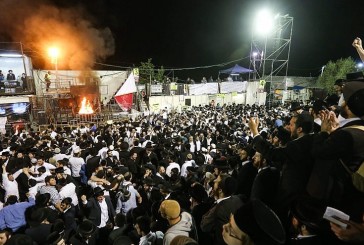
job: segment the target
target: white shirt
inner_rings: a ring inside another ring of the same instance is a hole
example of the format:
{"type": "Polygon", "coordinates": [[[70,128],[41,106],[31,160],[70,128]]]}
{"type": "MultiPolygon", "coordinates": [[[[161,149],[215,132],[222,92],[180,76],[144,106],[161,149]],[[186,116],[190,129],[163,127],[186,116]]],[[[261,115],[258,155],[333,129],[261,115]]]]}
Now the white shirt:
{"type": "Polygon", "coordinates": [[[71,177],[71,172],[70,168],[66,167],[68,166],[63,166],[64,172],[64,174],[70,175],[71,177]]]}
{"type": "Polygon", "coordinates": [[[228,196],[228,197],[217,199],[216,201],[217,205],[218,203],[231,197],[232,196],[228,196]]]}
{"type": "Polygon", "coordinates": [[[38,182],[45,183],[45,179],[46,177],[51,175],[50,172],[46,172],[44,173],[40,176],[39,177],[35,177],[31,176],[30,179],[34,179],[38,182]]]}
{"type": "Polygon", "coordinates": [[[60,160],[64,160],[62,159],[66,158],[68,159],[70,156],[65,154],[59,153],[57,155],[56,153],[53,157],[56,161],[56,162],[60,160]]]}
{"type": "Polygon", "coordinates": [[[42,166],[41,164],[41,166],[37,164],[34,169],[37,174],[38,174],[38,168],[43,166],[44,167],[45,167],[47,173],[50,173],[50,170],[54,170],[56,167],[53,165],[49,163],[45,162],[44,162],[42,166]]]}
{"type": "Polygon", "coordinates": [[[140,238],[140,240],[139,245],[145,244],[143,243],[147,240],[147,236],[148,238],[152,232],[150,231],[148,234],[140,238]]]}
{"type": "Polygon", "coordinates": [[[179,173],[181,170],[180,165],[174,162],[173,163],[169,163],[169,165],[166,170],[166,172],[167,176],[171,177],[171,170],[174,168],[178,168],[179,173]]]}
{"type": "Polygon", "coordinates": [[[183,177],[186,177],[187,175],[187,167],[192,166],[193,166],[193,162],[195,161],[191,160],[189,161],[187,161],[182,165],[181,170],[181,174],[179,174],[183,177]]]}
{"type": "Polygon", "coordinates": [[[99,226],[98,227],[98,228],[102,228],[106,226],[106,224],[108,221],[109,220],[108,207],[106,202],[104,198],[103,201],[99,203],[101,210],[101,221],[99,226]]]}
{"type": "Polygon", "coordinates": [[[107,157],[107,153],[108,149],[107,147],[102,147],[104,148],[101,148],[98,152],[97,156],[101,156],[101,159],[105,159],[107,157]]]}
{"type": "Polygon", "coordinates": [[[71,157],[69,160],[69,164],[71,168],[72,176],[73,177],[80,177],[80,171],[83,164],[85,164],[85,162],[83,158],[79,157],[71,157]]]}
{"type": "Polygon", "coordinates": [[[72,200],[72,204],[75,206],[79,205],[78,204],[78,199],[77,195],[75,191],[76,189],[76,187],[72,182],[67,184],[60,189],[59,194],[62,200],[67,197],[70,197],[72,200]]]}
{"type": "Polygon", "coordinates": [[[38,183],[34,186],[29,188],[29,193],[30,197],[34,198],[35,200],[35,197],[37,194],[40,188],[40,187],[45,185],[45,183],[38,183]]]}
{"type": "MultiPolygon", "coordinates": [[[[14,180],[12,181],[11,182],[8,178],[8,174],[7,173],[3,173],[2,175],[3,181],[3,187],[5,191],[5,202],[9,196],[14,195],[19,199],[19,195],[18,184],[16,180],[15,179],[16,178],[15,176],[17,172],[22,172],[22,170],[20,170],[15,173],[13,174],[14,180]]],[[[17,176],[19,175],[18,173],[17,176]]]]}

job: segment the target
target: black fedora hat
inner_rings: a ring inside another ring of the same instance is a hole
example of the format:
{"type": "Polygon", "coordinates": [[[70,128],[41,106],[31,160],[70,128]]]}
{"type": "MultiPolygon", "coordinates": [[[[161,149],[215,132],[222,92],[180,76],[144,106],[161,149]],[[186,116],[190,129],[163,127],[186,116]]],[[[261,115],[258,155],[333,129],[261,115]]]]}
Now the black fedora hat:
{"type": "Polygon", "coordinates": [[[214,168],[223,169],[229,169],[229,166],[226,160],[227,159],[215,159],[214,162],[213,166],[214,168]]]}
{"type": "Polygon", "coordinates": [[[148,177],[146,178],[142,181],[144,185],[145,184],[150,186],[154,186],[155,184],[155,183],[151,177],[148,177]]]}
{"type": "Polygon", "coordinates": [[[94,223],[92,221],[88,220],[84,220],[78,227],[78,233],[83,237],[88,237],[95,233],[96,229],[96,227],[94,223]]]}
{"type": "Polygon", "coordinates": [[[303,108],[301,104],[299,102],[295,101],[293,103],[292,101],[290,108],[290,112],[292,112],[303,108]]]}
{"type": "Polygon", "coordinates": [[[104,190],[100,187],[95,187],[93,191],[94,192],[94,196],[97,197],[105,195],[104,194],[104,190]]]}
{"type": "Polygon", "coordinates": [[[239,229],[248,235],[254,242],[254,244],[284,244],[286,239],[286,234],[281,222],[276,214],[267,206],[259,200],[252,200],[245,204],[237,210],[234,214],[234,218],[235,222],[239,229]]]}

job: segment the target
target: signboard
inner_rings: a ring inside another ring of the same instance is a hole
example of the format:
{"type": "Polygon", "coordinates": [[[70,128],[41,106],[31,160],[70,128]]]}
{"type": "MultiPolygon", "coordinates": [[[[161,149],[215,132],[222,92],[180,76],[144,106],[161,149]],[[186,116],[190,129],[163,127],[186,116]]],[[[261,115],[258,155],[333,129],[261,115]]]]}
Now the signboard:
{"type": "Polygon", "coordinates": [[[175,83],[171,83],[170,86],[170,90],[172,91],[176,91],[177,89],[177,84],[175,83]]]}
{"type": "Polygon", "coordinates": [[[151,94],[155,94],[162,93],[163,89],[162,85],[152,85],[150,86],[151,92],[151,94]]]}
{"type": "Polygon", "coordinates": [[[248,82],[246,81],[242,82],[224,82],[220,83],[220,92],[223,93],[240,92],[246,92],[247,88],[247,86],[248,82]]]}
{"type": "Polygon", "coordinates": [[[190,95],[194,95],[211,94],[217,94],[219,89],[218,88],[218,83],[207,83],[205,84],[195,84],[189,85],[189,89],[190,95]]]}

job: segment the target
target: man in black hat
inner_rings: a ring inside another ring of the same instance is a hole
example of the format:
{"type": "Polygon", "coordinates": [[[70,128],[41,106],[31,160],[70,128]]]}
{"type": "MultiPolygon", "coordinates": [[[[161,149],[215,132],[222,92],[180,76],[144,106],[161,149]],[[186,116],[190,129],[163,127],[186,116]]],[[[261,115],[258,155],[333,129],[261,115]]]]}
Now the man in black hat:
{"type": "Polygon", "coordinates": [[[239,196],[232,195],[236,189],[236,180],[232,177],[226,174],[220,174],[214,182],[214,187],[213,191],[215,199],[215,203],[209,211],[202,217],[201,226],[201,231],[211,233],[213,238],[214,244],[223,244],[223,238],[221,232],[223,225],[228,222],[231,213],[234,213],[237,209],[243,205],[243,202],[239,196]]]}
{"type": "Polygon", "coordinates": [[[343,101],[344,103],[343,92],[343,88],[345,84],[345,80],[343,79],[337,79],[334,84],[334,89],[339,99],[337,104],[338,106],[342,106],[343,101]]]}
{"type": "Polygon", "coordinates": [[[152,178],[148,177],[149,178],[145,178],[142,183],[142,186],[139,187],[138,192],[141,197],[142,202],[140,204],[141,208],[142,206],[150,215],[151,209],[151,207],[154,201],[158,201],[153,199],[154,198],[158,196],[160,197],[160,200],[162,198],[161,193],[160,195],[159,190],[154,187],[155,183],[152,178]]]}
{"type": "Polygon", "coordinates": [[[46,244],[47,242],[47,237],[51,232],[52,224],[49,223],[47,219],[48,215],[48,213],[47,208],[41,208],[34,210],[31,215],[29,223],[30,223],[30,227],[25,230],[25,234],[29,235],[37,244],[46,244]]]}
{"type": "Polygon", "coordinates": [[[295,101],[291,103],[290,112],[294,114],[292,115],[297,115],[302,113],[303,111],[303,106],[299,103],[301,102],[295,101]]]}
{"type": "Polygon", "coordinates": [[[270,166],[267,161],[262,155],[262,154],[257,151],[253,157],[253,165],[258,171],[253,183],[251,193],[250,199],[258,199],[262,201],[270,207],[275,209],[276,205],[275,200],[280,179],[280,172],[277,168],[270,166]]]}
{"type": "Polygon", "coordinates": [[[101,239],[107,239],[108,235],[111,231],[113,227],[114,218],[116,214],[114,208],[112,204],[109,196],[104,196],[104,191],[99,187],[94,188],[94,197],[87,199],[85,195],[82,195],[81,198],[83,205],[88,211],[88,217],[91,222],[100,229],[100,237],[100,241],[103,241],[101,239]]]}
{"type": "Polygon", "coordinates": [[[9,81],[16,80],[15,75],[13,72],[13,70],[9,70],[7,76],[7,81],[9,81]]]}
{"type": "Polygon", "coordinates": [[[267,245],[284,244],[286,237],[284,229],[279,219],[275,213],[261,201],[257,200],[253,200],[244,205],[231,215],[229,220],[223,227],[222,235],[226,244],[233,245],[242,245],[246,244],[263,245],[267,245]]]}
{"type": "Polygon", "coordinates": [[[344,100],[341,113],[346,120],[339,122],[334,113],[327,111],[322,111],[321,116],[322,119],[321,132],[315,136],[312,152],[316,159],[315,168],[308,186],[309,193],[315,197],[321,199],[325,199],[332,205],[338,207],[349,215],[355,221],[361,220],[364,209],[363,205],[364,201],[363,195],[354,188],[349,179],[346,178],[347,174],[345,167],[346,165],[352,171],[356,171],[364,159],[364,152],[363,148],[364,142],[364,82],[360,81],[351,81],[346,83],[343,90],[344,100]]]}
{"type": "Polygon", "coordinates": [[[73,236],[72,236],[70,240],[70,244],[75,245],[91,245],[102,244],[106,242],[107,240],[100,241],[100,243],[97,243],[96,239],[97,233],[97,228],[95,224],[92,221],[88,220],[84,220],[83,222],[79,224],[77,231],[77,233],[73,236]]]}
{"type": "Polygon", "coordinates": [[[303,113],[292,117],[290,121],[290,128],[292,141],[288,142],[286,147],[273,147],[272,144],[265,140],[258,133],[259,118],[250,118],[249,123],[249,127],[254,137],[253,144],[258,152],[260,152],[263,156],[267,160],[278,167],[282,166],[281,178],[277,193],[277,197],[276,201],[280,204],[279,211],[277,211],[282,217],[282,222],[287,223],[288,219],[283,220],[284,217],[288,211],[292,200],[298,195],[305,192],[307,183],[310,176],[314,160],[310,154],[313,138],[311,134],[313,127],[313,118],[307,113],[303,113]]]}
{"type": "Polygon", "coordinates": [[[328,244],[323,242],[323,238],[322,235],[325,227],[323,221],[323,216],[326,208],[323,203],[310,197],[302,196],[294,201],[290,210],[291,218],[291,227],[294,232],[293,236],[288,244],[295,245],[319,245],[328,244]]]}
{"type": "Polygon", "coordinates": [[[210,210],[212,203],[209,199],[207,193],[202,185],[198,183],[194,183],[189,190],[190,199],[191,203],[191,215],[192,215],[194,219],[196,224],[199,241],[203,241],[205,244],[209,244],[212,242],[210,234],[208,232],[204,232],[202,231],[200,226],[202,219],[203,215],[204,215],[210,210]]]}

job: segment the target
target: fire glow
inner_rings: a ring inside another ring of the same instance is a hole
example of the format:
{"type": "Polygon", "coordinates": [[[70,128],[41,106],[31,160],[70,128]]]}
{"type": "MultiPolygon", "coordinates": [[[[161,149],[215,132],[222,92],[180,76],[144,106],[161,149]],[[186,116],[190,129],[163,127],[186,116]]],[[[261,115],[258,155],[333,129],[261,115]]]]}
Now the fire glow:
{"type": "Polygon", "coordinates": [[[94,109],[93,111],[90,101],[86,99],[86,98],[85,96],[82,100],[81,105],[81,107],[79,111],[79,114],[92,114],[94,113],[94,109]]]}

